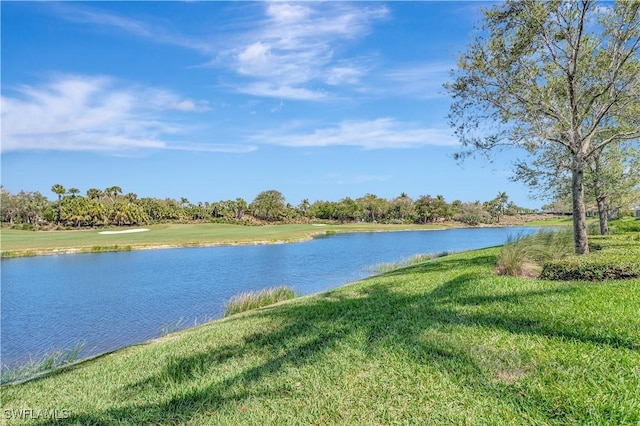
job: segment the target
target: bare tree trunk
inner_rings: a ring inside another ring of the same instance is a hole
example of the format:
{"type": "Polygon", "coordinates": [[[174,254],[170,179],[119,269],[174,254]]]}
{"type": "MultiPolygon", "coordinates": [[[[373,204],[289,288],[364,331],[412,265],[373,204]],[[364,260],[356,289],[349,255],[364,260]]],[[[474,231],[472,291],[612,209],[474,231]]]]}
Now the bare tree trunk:
{"type": "Polygon", "coordinates": [[[602,152],[600,152],[594,156],[591,168],[593,179],[593,189],[597,205],[599,218],[600,230],[600,235],[608,235],[609,233],[608,227],[609,211],[607,203],[607,196],[603,190],[603,186],[601,174],[602,172],[601,156],[602,152]]]}
{"type": "Polygon", "coordinates": [[[585,254],[589,253],[587,230],[586,223],[586,209],[584,199],[584,192],[583,181],[584,177],[583,162],[578,159],[574,159],[573,163],[572,178],[572,194],[573,216],[573,228],[575,252],[578,254],[585,254]]]}
{"type": "Polygon", "coordinates": [[[58,194],[58,203],[57,220],[57,221],[58,226],[61,222],[61,196],[62,195],[58,194]]]}
{"type": "Polygon", "coordinates": [[[609,215],[609,210],[607,206],[605,197],[597,197],[597,202],[599,218],[600,232],[601,235],[609,235],[608,223],[609,215]]]}

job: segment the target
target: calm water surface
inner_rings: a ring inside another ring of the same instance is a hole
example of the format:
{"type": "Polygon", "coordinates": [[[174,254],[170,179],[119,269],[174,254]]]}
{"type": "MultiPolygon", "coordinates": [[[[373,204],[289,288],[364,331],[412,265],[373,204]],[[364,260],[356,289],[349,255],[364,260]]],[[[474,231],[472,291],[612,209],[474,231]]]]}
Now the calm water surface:
{"type": "Polygon", "coordinates": [[[160,250],[34,257],[3,260],[1,264],[1,358],[4,365],[20,363],[54,350],[69,348],[81,342],[85,344],[83,357],[158,337],[165,328],[182,329],[222,316],[225,301],[240,292],[287,284],[303,295],[327,290],[372,275],[374,265],[406,259],[414,254],[465,250],[503,244],[510,235],[534,233],[536,228],[480,228],[436,231],[384,232],[333,235],[301,243],[160,250]]]}

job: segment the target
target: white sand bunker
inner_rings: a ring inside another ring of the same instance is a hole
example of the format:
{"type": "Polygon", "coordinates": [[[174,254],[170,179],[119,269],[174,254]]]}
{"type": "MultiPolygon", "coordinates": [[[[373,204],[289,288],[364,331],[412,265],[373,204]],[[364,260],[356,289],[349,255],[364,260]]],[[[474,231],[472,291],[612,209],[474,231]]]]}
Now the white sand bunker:
{"type": "Polygon", "coordinates": [[[103,231],[99,232],[99,234],[104,235],[118,234],[131,233],[135,233],[149,231],[149,229],[145,228],[139,228],[137,229],[131,229],[119,231],[103,231]]]}

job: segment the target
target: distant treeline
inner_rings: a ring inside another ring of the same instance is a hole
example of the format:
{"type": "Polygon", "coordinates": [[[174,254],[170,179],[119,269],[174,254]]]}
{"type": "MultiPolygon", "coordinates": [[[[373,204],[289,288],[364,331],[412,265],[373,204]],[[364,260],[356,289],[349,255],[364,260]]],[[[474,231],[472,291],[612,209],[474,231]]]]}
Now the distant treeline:
{"type": "Polygon", "coordinates": [[[449,220],[455,220],[471,225],[500,222],[501,216],[534,213],[534,211],[520,207],[509,201],[506,193],[501,192],[491,201],[463,202],[458,200],[448,203],[441,194],[436,196],[424,195],[414,200],[405,193],[388,200],[369,193],[357,199],[345,198],[338,201],[316,201],[312,203],[305,199],[298,206],[292,206],[278,190],[263,191],[250,203],[241,198],[230,200],[192,204],[187,198],[175,199],[140,198],[134,193],[124,193],[118,185],[101,190],[91,187],[83,196],[77,188],[67,189],[57,183],[51,187],[56,199],[52,201],[40,193],[21,191],[15,195],[1,186],[0,217],[2,224],[24,229],[35,229],[60,227],[69,228],[136,225],[170,222],[217,222],[253,225],[269,223],[293,223],[315,221],[399,223],[431,223],[449,220]]]}

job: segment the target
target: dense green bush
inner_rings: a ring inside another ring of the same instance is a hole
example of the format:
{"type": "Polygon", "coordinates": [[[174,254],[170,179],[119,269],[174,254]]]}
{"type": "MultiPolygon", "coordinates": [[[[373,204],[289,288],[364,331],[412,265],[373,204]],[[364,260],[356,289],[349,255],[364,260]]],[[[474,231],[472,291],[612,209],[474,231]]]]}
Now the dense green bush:
{"type": "MultiPolygon", "coordinates": [[[[525,237],[520,236],[509,240],[503,247],[497,260],[496,272],[501,275],[528,277],[537,277],[548,280],[576,280],[599,281],[609,279],[626,279],[640,277],[640,232],[629,232],[606,236],[594,235],[589,238],[591,254],[584,256],[573,255],[572,235],[570,231],[544,232],[525,237]]],[[[636,221],[616,221],[624,225],[617,229],[631,229],[636,221]]]]}
{"type": "Polygon", "coordinates": [[[549,280],[578,280],[599,281],[609,279],[626,279],[640,277],[640,263],[638,260],[640,253],[636,253],[636,259],[630,259],[629,256],[611,256],[601,259],[594,259],[587,257],[578,257],[548,262],[543,267],[539,278],[549,280]]]}
{"type": "Polygon", "coordinates": [[[545,262],[540,275],[540,279],[555,280],[578,280],[599,281],[609,279],[626,279],[640,277],[640,234],[636,233],[625,234],[606,237],[591,237],[591,246],[592,252],[585,256],[571,256],[567,258],[545,262]]]}
{"type": "Polygon", "coordinates": [[[640,232],[640,221],[633,218],[626,218],[622,219],[616,220],[610,222],[610,232],[613,234],[618,234],[632,232],[640,232]]]}

